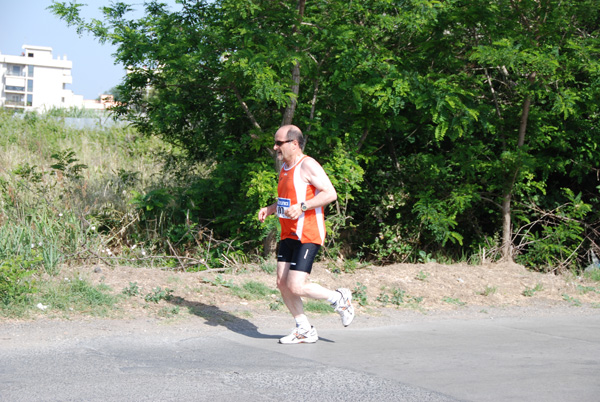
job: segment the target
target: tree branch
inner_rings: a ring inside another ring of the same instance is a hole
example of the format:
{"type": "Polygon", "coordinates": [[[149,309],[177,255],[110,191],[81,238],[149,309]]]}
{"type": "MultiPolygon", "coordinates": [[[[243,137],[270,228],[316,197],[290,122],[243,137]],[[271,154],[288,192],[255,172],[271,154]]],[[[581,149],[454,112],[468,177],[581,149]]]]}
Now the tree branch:
{"type": "Polygon", "coordinates": [[[252,112],[250,110],[239,92],[239,91],[235,85],[236,84],[232,84],[231,87],[235,94],[241,106],[254,127],[261,131],[262,131],[262,129],[258,123],[252,112]]]}

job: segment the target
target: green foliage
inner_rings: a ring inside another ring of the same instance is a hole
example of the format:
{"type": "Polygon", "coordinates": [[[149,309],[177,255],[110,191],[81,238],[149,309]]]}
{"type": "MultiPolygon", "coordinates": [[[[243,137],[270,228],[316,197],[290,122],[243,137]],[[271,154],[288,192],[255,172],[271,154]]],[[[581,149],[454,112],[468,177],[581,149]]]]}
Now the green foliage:
{"type": "Polygon", "coordinates": [[[117,302],[117,298],[111,294],[105,286],[101,285],[94,286],[84,279],[80,278],[64,278],[58,285],[47,287],[41,293],[40,298],[43,305],[48,305],[52,310],[65,311],[75,311],[87,313],[93,315],[103,315],[108,314],[117,302]]]}
{"type": "Polygon", "coordinates": [[[157,315],[160,317],[166,318],[170,318],[174,317],[178,315],[180,311],[180,307],[178,306],[164,306],[158,311],[157,315]]]}
{"type": "Polygon", "coordinates": [[[478,294],[485,296],[489,296],[495,294],[497,291],[497,287],[493,286],[486,286],[486,288],[478,294]]]}
{"type": "Polygon", "coordinates": [[[250,300],[257,300],[270,298],[271,295],[278,294],[278,291],[267,286],[260,282],[252,281],[246,281],[241,287],[237,287],[233,286],[232,289],[233,294],[243,299],[250,300]]]}
{"type": "Polygon", "coordinates": [[[138,282],[129,282],[129,286],[125,288],[122,290],[122,294],[132,297],[140,294],[140,288],[137,283],[138,282]]]}
{"type": "Polygon", "coordinates": [[[418,271],[420,272],[416,275],[415,279],[422,281],[427,281],[429,275],[426,272],[422,271],[418,271]]]}
{"type": "Polygon", "coordinates": [[[366,306],[368,303],[367,291],[367,287],[363,284],[359,282],[357,282],[356,286],[352,291],[353,299],[357,301],[360,306],[366,306]]]}
{"type": "Polygon", "coordinates": [[[149,191],[149,192],[143,195],[136,192],[133,192],[132,204],[136,207],[145,211],[148,212],[151,218],[155,218],[173,201],[174,197],[169,193],[167,189],[162,188],[149,191]]]}
{"type": "Polygon", "coordinates": [[[441,300],[444,301],[446,303],[455,305],[461,307],[466,305],[466,302],[463,302],[458,299],[458,298],[445,297],[441,300]]]}
{"type": "Polygon", "coordinates": [[[53,154],[50,156],[56,161],[50,167],[63,174],[70,179],[81,179],[82,175],[81,174],[83,170],[88,168],[85,164],[75,163],[79,161],[75,156],[75,152],[71,149],[67,149],[53,154]]]}
{"type": "MultiPolygon", "coordinates": [[[[142,242],[158,251],[173,253],[165,238],[177,253],[207,251],[206,238],[198,239],[200,228],[208,228],[214,240],[236,242],[235,248],[253,253],[277,225],[274,217],[259,225],[255,216],[259,207],[273,202],[276,172],[271,146],[273,134],[283,121],[292,121],[308,134],[307,153],[322,161],[338,190],[338,203],[327,210],[329,236],[326,250],[330,257],[351,256],[360,250],[378,262],[418,261],[420,252],[455,260],[488,246],[488,238],[509,242],[488,254],[517,260],[537,270],[581,269],[588,249],[598,247],[597,149],[599,141],[600,61],[597,43],[599,10],[595,1],[514,2],[508,1],[435,2],[420,0],[399,3],[375,1],[310,3],[299,9],[283,2],[222,0],[217,2],[182,0],[176,12],[155,1],[146,2],[141,16],[132,19],[130,6],[118,3],[104,7],[102,20],[84,20],[80,4],[55,3],[49,8],[81,34],[87,32],[118,47],[115,60],[131,70],[117,89],[122,103],[117,109],[145,136],[158,136],[182,151],[176,158],[195,161],[210,171],[137,190],[142,227],[124,234],[122,241],[142,242]],[[575,205],[592,207],[583,216],[575,205]],[[580,197],[579,205],[564,189],[580,197]],[[543,211],[556,211],[551,220],[543,211]],[[157,198],[143,198],[155,190],[157,198]]],[[[101,217],[111,228],[123,223],[114,208],[101,217]]],[[[26,125],[38,126],[38,116],[26,116],[26,125]]],[[[36,173],[25,166],[21,173],[33,181],[36,173]]],[[[58,130],[56,122],[46,122],[47,130],[58,130]]],[[[14,143],[11,133],[0,141],[14,143]]],[[[67,149],[52,142],[49,149],[67,149]]]]}
{"type": "Polygon", "coordinates": [[[584,272],[584,276],[594,281],[600,282],[600,269],[597,269],[593,270],[584,272]]]}
{"type": "Polygon", "coordinates": [[[423,301],[423,297],[418,297],[412,296],[407,294],[406,291],[396,287],[391,289],[391,293],[388,292],[386,288],[383,288],[376,300],[384,306],[390,304],[398,308],[399,307],[405,306],[413,308],[418,308],[419,304],[423,301]]]}
{"type": "Polygon", "coordinates": [[[322,314],[330,314],[334,311],[331,306],[328,302],[322,300],[318,300],[308,299],[304,305],[305,311],[309,313],[322,314]]]}
{"type": "Polygon", "coordinates": [[[589,286],[577,285],[577,289],[578,293],[582,294],[586,294],[592,292],[596,293],[600,293],[600,288],[595,287],[593,286],[589,286]]]}
{"type": "Polygon", "coordinates": [[[543,211],[538,208],[532,207],[539,218],[523,227],[525,231],[522,237],[523,244],[522,248],[527,250],[526,254],[517,257],[518,262],[544,270],[576,268],[578,264],[576,259],[577,251],[585,241],[586,229],[585,217],[592,211],[592,205],[582,201],[582,193],[575,195],[569,188],[564,189],[567,202],[551,211],[543,211]]]}
{"type": "Polygon", "coordinates": [[[148,293],[144,296],[144,300],[147,302],[159,303],[162,300],[169,301],[173,299],[173,290],[168,288],[163,289],[160,287],[154,287],[152,291],[148,293]]]}
{"type": "Polygon", "coordinates": [[[565,301],[569,302],[572,306],[577,307],[583,306],[580,300],[571,296],[567,294],[563,294],[562,296],[565,301]]]}
{"type": "Polygon", "coordinates": [[[259,265],[260,269],[268,274],[273,274],[276,272],[277,266],[277,262],[275,261],[271,261],[262,259],[259,265]]]}
{"type": "Polygon", "coordinates": [[[235,286],[232,279],[228,280],[226,280],[221,276],[223,275],[216,275],[214,279],[203,279],[204,282],[219,287],[219,286],[223,287],[230,288],[235,286]]]}
{"type": "Polygon", "coordinates": [[[279,297],[269,304],[269,309],[272,311],[277,311],[284,306],[283,298],[279,297]]]}
{"type": "Polygon", "coordinates": [[[532,288],[526,287],[526,288],[522,293],[523,295],[527,297],[531,297],[534,296],[535,293],[543,290],[543,285],[538,283],[532,288]]]}
{"type": "Polygon", "coordinates": [[[29,300],[32,294],[37,291],[36,280],[32,277],[35,272],[36,267],[41,263],[41,258],[24,259],[23,256],[0,261],[0,303],[4,305],[8,305],[12,303],[20,303],[29,300]]]}

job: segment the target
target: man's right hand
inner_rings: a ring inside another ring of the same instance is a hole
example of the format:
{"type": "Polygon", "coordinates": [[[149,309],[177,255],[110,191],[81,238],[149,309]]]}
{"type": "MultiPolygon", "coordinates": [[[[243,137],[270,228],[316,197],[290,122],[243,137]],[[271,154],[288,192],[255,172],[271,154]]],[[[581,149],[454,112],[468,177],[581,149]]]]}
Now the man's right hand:
{"type": "Polygon", "coordinates": [[[261,223],[265,221],[266,217],[269,215],[268,211],[269,207],[264,207],[260,209],[258,213],[258,218],[261,223]]]}

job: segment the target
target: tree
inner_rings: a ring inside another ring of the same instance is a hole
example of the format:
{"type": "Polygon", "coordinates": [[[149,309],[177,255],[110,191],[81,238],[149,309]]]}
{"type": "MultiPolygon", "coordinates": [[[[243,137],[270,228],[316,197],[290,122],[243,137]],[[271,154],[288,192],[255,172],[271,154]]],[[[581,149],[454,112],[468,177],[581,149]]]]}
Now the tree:
{"type": "MultiPolygon", "coordinates": [[[[213,2],[182,0],[178,11],[171,11],[155,0],[145,4],[145,16],[134,21],[126,18],[131,7],[120,2],[104,8],[104,21],[80,19],[81,4],[56,3],[50,8],[69,24],[119,46],[115,58],[130,71],[119,88],[124,100],[117,112],[128,116],[144,134],[157,135],[185,149],[188,156],[213,167],[207,178],[183,186],[185,208],[222,229],[223,236],[238,236],[242,227],[250,239],[258,228],[252,220],[256,207],[274,195],[272,135],[282,122],[300,125],[309,139],[306,151],[321,160],[345,195],[331,213],[330,226],[347,231],[345,239],[356,248],[362,246],[380,260],[400,260],[417,256],[423,250],[455,255],[474,252],[481,247],[494,247],[496,235],[501,234],[501,253],[506,260],[533,249],[531,238],[546,229],[529,226],[540,210],[553,210],[566,202],[573,206],[580,191],[586,206],[598,202],[594,178],[599,165],[592,153],[598,141],[598,9],[592,0],[457,1],[410,0],[402,1],[311,1],[222,0],[213,2]]],[[[594,229],[597,213],[576,218],[581,225],[594,229]]]]}

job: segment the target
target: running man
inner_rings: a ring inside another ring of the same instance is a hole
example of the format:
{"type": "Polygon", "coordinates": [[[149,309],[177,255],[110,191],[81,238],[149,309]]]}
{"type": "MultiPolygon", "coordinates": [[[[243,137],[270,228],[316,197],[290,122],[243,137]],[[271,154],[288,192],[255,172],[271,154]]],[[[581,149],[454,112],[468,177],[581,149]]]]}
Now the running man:
{"type": "Polygon", "coordinates": [[[316,254],[324,243],[325,237],[324,207],[337,199],[337,193],[330,180],[320,164],[314,159],[303,154],[304,138],[300,128],[287,124],[276,131],[274,149],[277,153],[277,158],[283,162],[279,177],[277,203],[259,209],[258,218],[262,223],[268,215],[277,214],[281,225],[281,239],[279,243],[277,259],[277,286],[281,293],[284,302],[296,321],[296,326],[290,335],[283,337],[278,341],[283,344],[313,343],[318,340],[317,331],[309,322],[304,312],[302,297],[327,300],[340,315],[344,326],[349,326],[354,317],[351,291],[346,288],[330,290],[308,280],[316,254]]]}

